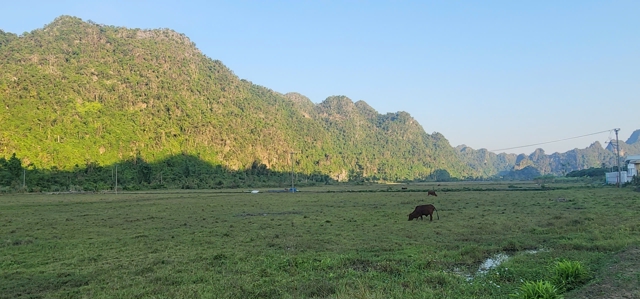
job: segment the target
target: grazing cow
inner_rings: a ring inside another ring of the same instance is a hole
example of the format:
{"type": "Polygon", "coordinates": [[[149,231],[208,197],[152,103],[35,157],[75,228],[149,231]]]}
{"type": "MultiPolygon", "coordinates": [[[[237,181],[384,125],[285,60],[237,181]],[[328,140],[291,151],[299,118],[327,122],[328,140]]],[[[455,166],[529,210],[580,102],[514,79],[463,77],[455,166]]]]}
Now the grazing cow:
{"type": "Polygon", "coordinates": [[[437,196],[436,192],[434,191],[428,191],[427,197],[428,196],[430,195],[437,196]]]}
{"type": "Polygon", "coordinates": [[[428,216],[430,217],[430,221],[432,221],[432,215],[435,210],[439,221],[439,216],[435,207],[431,204],[426,204],[428,205],[422,205],[416,206],[413,212],[408,215],[409,216],[408,220],[410,221],[414,219],[420,218],[422,220],[423,214],[424,216],[428,216]]]}

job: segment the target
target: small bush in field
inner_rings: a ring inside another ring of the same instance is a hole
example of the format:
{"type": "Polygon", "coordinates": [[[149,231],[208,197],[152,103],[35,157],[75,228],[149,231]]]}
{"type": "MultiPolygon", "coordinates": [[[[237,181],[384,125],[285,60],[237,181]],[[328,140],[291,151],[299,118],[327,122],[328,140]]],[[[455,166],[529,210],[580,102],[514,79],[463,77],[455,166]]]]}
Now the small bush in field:
{"type": "Polygon", "coordinates": [[[522,299],[563,299],[563,297],[558,289],[554,285],[547,281],[528,281],[521,285],[519,289],[515,294],[511,294],[511,298],[522,299]]]}
{"type": "Polygon", "coordinates": [[[580,262],[576,261],[558,261],[553,269],[553,273],[552,282],[558,287],[565,291],[571,290],[585,283],[589,280],[589,275],[588,271],[580,262]]]}

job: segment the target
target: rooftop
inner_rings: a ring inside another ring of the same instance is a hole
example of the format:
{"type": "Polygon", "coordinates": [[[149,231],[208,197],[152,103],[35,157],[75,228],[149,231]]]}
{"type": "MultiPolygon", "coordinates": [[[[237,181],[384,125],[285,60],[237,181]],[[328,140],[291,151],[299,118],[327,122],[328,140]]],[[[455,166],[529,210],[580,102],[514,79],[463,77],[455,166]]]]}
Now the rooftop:
{"type": "Polygon", "coordinates": [[[630,156],[627,156],[627,159],[626,157],[625,162],[627,162],[631,163],[636,164],[640,163],[640,155],[634,155],[630,156]]]}

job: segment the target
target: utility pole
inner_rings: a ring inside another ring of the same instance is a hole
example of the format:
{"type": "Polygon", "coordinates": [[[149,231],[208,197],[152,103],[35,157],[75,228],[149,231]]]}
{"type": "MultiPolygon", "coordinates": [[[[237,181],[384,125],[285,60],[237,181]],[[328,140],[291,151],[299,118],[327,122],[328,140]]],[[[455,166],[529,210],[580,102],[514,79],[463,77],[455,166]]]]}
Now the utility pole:
{"type": "Polygon", "coordinates": [[[621,129],[617,128],[615,129],[614,129],[616,136],[616,144],[617,154],[616,159],[618,170],[618,180],[617,178],[618,188],[622,187],[621,186],[621,177],[620,158],[620,152],[618,136],[618,131],[621,129]]]}
{"type": "Polygon", "coordinates": [[[291,169],[292,183],[291,192],[295,191],[294,190],[294,152],[291,152],[291,169]]]}
{"type": "Polygon", "coordinates": [[[115,194],[117,194],[117,187],[118,189],[117,184],[117,163],[115,166],[115,194]]]}

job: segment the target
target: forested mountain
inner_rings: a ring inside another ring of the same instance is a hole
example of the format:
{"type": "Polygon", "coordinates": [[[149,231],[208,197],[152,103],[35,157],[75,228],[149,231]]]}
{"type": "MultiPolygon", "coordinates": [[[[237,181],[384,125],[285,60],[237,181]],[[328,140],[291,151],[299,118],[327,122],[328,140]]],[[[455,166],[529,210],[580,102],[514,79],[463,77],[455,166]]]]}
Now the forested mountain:
{"type": "Polygon", "coordinates": [[[508,154],[504,153],[496,154],[485,149],[476,150],[465,145],[460,145],[456,147],[460,159],[476,171],[480,172],[481,176],[486,177],[490,177],[495,176],[501,173],[511,171],[515,166],[518,155],[514,154],[508,154]]]}
{"type": "Polygon", "coordinates": [[[102,25],[63,15],[41,29],[18,36],[0,31],[0,154],[8,159],[14,152],[24,165],[34,168],[67,170],[98,165],[103,166],[128,160],[149,162],[166,161],[177,155],[189,155],[207,163],[231,170],[243,170],[258,166],[276,171],[287,171],[295,158],[295,172],[325,174],[337,180],[368,178],[394,180],[427,178],[438,171],[456,177],[474,176],[479,173],[460,160],[455,151],[440,133],[429,134],[406,112],[380,114],[364,102],[353,102],[345,96],[330,97],[317,105],[298,93],[281,94],[239,78],[219,61],[204,56],[187,37],[168,29],[144,30],[102,25]]]}
{"type": "MultiPolygon", "coordinates": [[[[113,164],[122,164],[122,179],[133,184],[166,185],[168,181],[180,182],[170,186],[202,187],[251,185],[251,176],[269,176],[282,183],[291,169],[307,178],[344,180],[399,180],[498,177],[520,179],[535,175],[553,174],[560,175],[576,170],[615,164],[610,143],[606,150],[597,142],[586,148],[548,155],[539,149],[529,155],[495,154],[484,149],[475,150],[463,145],[453,148],[442,134],[429,134],[406,112],[380,114],[363,101],[354,102],[345,96],[332,96],[317,105],[299,93],[282,94],[239,78],[221,62],[204,56],[187,37],[169,29],[145,30],[102,25],[63,15],[44,27],[19,36],[0,29],[0,182],[16,184],[23,165],[45,184],[72,185],[72,176],[80,183],[93,174],[95,184],[113,179],[113,164]],[[38,169],[55,176],[51,184],[44,175],[36,175],[38,169]]],[[[621,145],[622,154],[640,154],[640,129],[621,145]]]]}

